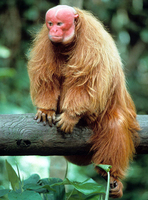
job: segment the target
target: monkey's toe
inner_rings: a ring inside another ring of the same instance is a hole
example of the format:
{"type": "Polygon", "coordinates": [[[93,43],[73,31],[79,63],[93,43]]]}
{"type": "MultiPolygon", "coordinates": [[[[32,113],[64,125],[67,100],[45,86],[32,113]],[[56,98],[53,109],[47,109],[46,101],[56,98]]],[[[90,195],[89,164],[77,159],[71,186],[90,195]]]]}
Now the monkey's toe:
{"type": "Polygon", "coordinates": [[[118,198],[122,197],[123,193],[122,189],[123,191],[123,184],[118,180],[112,177],[110,179],[110,197],[113,198],[118,198]]]}

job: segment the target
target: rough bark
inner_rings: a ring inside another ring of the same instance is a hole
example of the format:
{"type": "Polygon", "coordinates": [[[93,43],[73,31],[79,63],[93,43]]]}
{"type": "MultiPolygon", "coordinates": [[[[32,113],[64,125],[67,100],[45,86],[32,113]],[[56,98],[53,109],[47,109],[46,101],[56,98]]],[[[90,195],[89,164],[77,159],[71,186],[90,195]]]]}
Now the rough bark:
{"type": "MultiPolygon", "coordinates": [[[[44,127],[42,123],[38,123],[33,119],[35,114],[24,114],[22,115],[18,114],[13,115],[0,115],[0,155],[59,155],[65,155],[84,154],[88,153],[90,146],[89,142],[88,142],[92,132],[88,127],[83,124],[76,126],[71,134],[66,134],[54,125],[51,127],[47,125],[44,127]]],[[[137,149],[138,154],[148,154],[148,115],[140,115],[137,117],[140,124],[142,130],[139,132],[141,140],[138,148],[137,149]]]]}

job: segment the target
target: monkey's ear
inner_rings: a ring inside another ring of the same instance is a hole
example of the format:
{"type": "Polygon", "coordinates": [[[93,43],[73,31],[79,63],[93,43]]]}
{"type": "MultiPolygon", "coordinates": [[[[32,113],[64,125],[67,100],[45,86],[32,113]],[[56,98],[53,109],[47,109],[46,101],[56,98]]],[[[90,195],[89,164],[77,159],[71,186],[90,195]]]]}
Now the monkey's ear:
{"type": "Polygon", "coordinates": [[[74,20],[75,26],[78,20],[79,16],[80,15],[76,14],[74,16],[74,20]]]}
{"type": "Polygon", "coordinates": [[[74,16],[75,22],[79,16],[80,15],[76,14],[74,16]]]}

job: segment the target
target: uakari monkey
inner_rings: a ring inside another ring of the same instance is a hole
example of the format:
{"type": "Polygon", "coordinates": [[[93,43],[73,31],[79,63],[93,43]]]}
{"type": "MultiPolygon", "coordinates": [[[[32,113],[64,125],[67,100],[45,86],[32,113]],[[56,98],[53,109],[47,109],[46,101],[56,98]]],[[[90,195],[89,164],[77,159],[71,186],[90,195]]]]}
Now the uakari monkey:
{"type": "MultiPolygon", "coordinates": [[[[35,118],[38,122],[43,121],[43,124],[49,123],[50,126],[57,120],[57,125],[64,132],[71,132],[80,119],[84,119],[88,125],[92,128],[94,133],[90,140],[92,145],[90,150],[93,156],[68,156],[67,159],[75,164],[82,165],[90,164],[92,160],[96,164],[107,164],[112,165],[111,174],[111,187],[110,196],[115,198],[122,196],[122,190],[123,186],[120,180],[124,177],[130,160],[135,152],[135,144],[138,137],[137,131],[139,130],[134,104],[126,88],[125,79],[119,54],[115,44],[110,34],[106,31],[101,23],[90,13],[79,9],[63,5],[59,5],[48,10],[45,19],[45,23],[35,39],[28,64],[28,69],[30,80],[30,87],[32,100],[37,109],[37,113],[35,118]],[[61,112],[60,117],[56,118],[56,112],[61,112]]],[[[96,170],[104,176],[106,175],[96,167],[96,170]]]]}

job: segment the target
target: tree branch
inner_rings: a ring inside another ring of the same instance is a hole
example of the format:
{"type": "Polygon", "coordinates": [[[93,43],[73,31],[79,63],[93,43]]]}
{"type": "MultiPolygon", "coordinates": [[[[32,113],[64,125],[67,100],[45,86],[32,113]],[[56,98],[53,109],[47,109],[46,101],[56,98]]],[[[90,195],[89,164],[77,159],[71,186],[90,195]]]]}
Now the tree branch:
{"type": "MultiPolygon", "coordinates": [[[[54,125],[51,127],[47,125],[45,126],[41,123],[38,124],[34,119],[34,114],[26,114],[20,115],[14,114],[16,115],[0,115],[0,155],[4,156],[5,155],[72,155],[77,154],[81,155],[86,154],[89,152],[90,145],[88,141],[93,131],[87,127],[83,124],[76,126],[71,134],[66,134],[59,129],[54,125]]],[[[148,153],[148,115],[140,115],[137,117],[141,127],[140,136],[141,139],[139,147],[137,149],[137,153],[144,154],[148,153]]]]}

